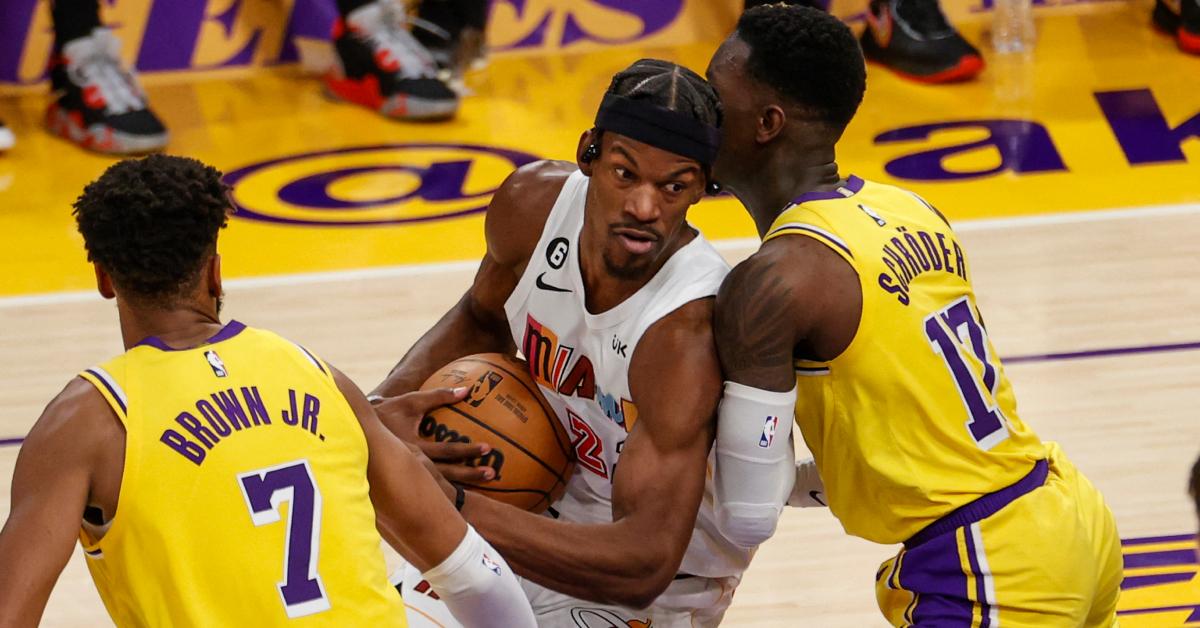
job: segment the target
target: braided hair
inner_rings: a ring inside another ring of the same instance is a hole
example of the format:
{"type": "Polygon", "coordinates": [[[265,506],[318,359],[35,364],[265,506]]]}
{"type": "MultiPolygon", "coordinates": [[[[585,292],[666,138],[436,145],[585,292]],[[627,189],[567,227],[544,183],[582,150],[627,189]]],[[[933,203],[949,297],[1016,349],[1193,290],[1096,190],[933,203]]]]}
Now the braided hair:
{"type": "MultiPolygon", "coordinates": [[[[693,71],[681,65],[658,59],[640,59],[614,76],[606,93],[636,101],[642,101],[675,112],[687,115],[708,126],[719,128],[723,122],[723,109],[715,89],[703,78],[693,71]]],[[[597,156],[603,129],[592,128],[592,143],[583,158],[589,160],[597,156]]],[[[704,164],[703,169],[707,181],[706,192],[712,195],[720,193],[722,187],[713,180],[710,165],[704,164]]]]}
{"type": "Polygon", "coordinates": [[[723,120],[723,111],[717,94],[704,78],[686,67],[667,61],[655,59],[641,59],[613,77],[607,93],[633,100],[642,100],[663,108],[692,116],[697,120],[713,127],[720,127],[723,120]]]}

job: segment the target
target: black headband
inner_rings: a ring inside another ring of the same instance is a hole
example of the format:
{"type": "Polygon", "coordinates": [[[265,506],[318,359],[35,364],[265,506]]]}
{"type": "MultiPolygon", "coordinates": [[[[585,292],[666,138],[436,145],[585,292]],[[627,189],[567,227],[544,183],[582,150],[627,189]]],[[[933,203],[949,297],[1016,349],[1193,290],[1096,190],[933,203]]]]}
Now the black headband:
{"type": "Polygon", "coordinates": [[[687,158],[693,159],[706,166],[711,166],[716,158],[720,142],[720,135],[718,129],[684,114],[642,101],[634,100],[613,94],[606,94],[595,118],[595,128],[613,132],[687,158]]]}

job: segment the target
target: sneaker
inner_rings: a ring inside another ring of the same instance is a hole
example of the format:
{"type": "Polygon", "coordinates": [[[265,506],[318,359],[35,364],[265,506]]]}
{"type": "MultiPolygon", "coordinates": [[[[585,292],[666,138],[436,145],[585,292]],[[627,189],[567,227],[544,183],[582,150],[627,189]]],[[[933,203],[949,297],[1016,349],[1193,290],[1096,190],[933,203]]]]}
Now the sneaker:
{"type": "Polygon", "coordinates": [[[1191,54],[1200,54],[1200,0],[1156,0],[1156,4],[1153,14],[1153,19],[1156,26],[1162,30],[1175,36],[1180,49],[1191,54]]]}
{"type": "Polygon", "coordinates": [[[393,0],[378,0],[350,12],[344,21],[335,22],[333,36],[341,66],[325,78],[326,90],[334,96],[375,110],[390,118],[406,120],[439,120],[454,117],[459,107],[458,95],[437,77],[437,66],[432,56],[414,37],[407,27],[407,17],[402,7],[393,0]]]}
{"type": "Polygon", "coordinates": [[[871,0],[866,16],[868,25],[862,36],[862,47],[866,58],[888,67],[905,78],[924,83],[944,83],[968,80],[979,74],[985,65],[980,52],[964,39],[947,21],[936,0],[871,0]]]}
{"type": "Polygon", "coordinates": [[[485,41],[485,35],[480,29],[470,26],[464,27],[454,32],[448,30],[437,24],[423,20],[414,20],[414,25],[423,27],[417,33],[418,40],[428,49],[436,63],[440,78],[449,83],[451,77],[460,81],[467,72],[481,70],[488,65],[488,51],[485,41]]]}
{"type": "Polygon", "coordinates": [[[52,60],[50,74],[55,101],[47,110],[46,123],[50,131],[88,149],[107,154],[133,154],[153,152],[164,148],[168,140],[168,132],[157,116],[149,110],[145,94],[132,71],[122,68],[119,57],[119,42],[107,28],[97,28],[90,35],[65,43],[61,56],[52,60]]]}
{"type": "Polygon", "coordinates": [[[434,59],[438,70],[438,77],[460,96],[467,96],[471,93],[465,82],[465,77],[468,72],[481,70],[488,65],[487,50],[482,31],[473,27],[465,27],[453,38],[426,45],[434,59]]]}
{"type": "Polygon", "coordinates": [[[11,149],[15,143],[15,137],[11,130],[6,126],[4,122],[0,119],[0,151],[5,151],[11,149]]]}

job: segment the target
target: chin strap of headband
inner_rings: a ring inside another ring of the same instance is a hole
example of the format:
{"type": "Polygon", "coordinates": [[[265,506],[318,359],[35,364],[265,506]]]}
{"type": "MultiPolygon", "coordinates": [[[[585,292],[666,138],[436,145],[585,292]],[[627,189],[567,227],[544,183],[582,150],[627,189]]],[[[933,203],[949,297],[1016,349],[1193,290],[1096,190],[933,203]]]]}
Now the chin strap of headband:
{"type": "Polygon", "coordinates": [[[634,100],[613,94],[606,94],[595,118],[595,128],[619,134],[675,154],[695,160],[706,166],[711,166],[715,160],[720,142],[719,130],[690,116],[639,100],[634,100]]]}

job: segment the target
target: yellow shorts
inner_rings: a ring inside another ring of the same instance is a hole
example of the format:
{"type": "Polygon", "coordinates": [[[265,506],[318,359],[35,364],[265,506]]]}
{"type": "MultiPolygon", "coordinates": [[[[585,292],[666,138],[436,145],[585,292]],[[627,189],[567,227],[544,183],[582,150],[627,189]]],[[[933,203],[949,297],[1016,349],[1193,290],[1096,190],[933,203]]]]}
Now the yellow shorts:
{"type": "Polygon", "coordinates": [[[1114,517],[1096,488],[1067,460],[1055,443],[1047,443],[1048,462],[1039,476],[1037,469],[1025,481],[1037,482],[1036,487],[1020,495],[989,516],[973,521],[956,520],[957,527],[941,526],[931,534],[919,533],[898,555],[882,564],[876,578],[877,600],[884,615],[893,626],[944,627],[1116,627],[1116,608],[1122,577],[1122,554],[1114,517]]]}

